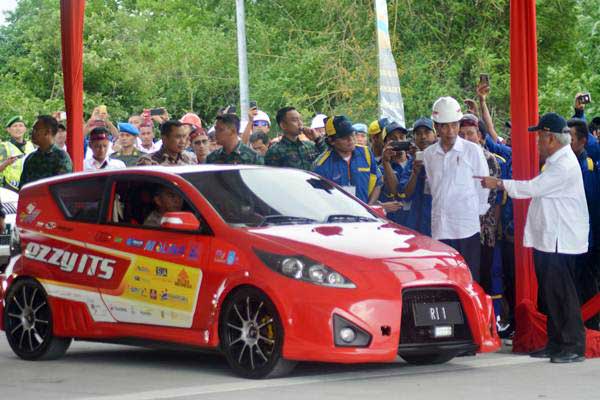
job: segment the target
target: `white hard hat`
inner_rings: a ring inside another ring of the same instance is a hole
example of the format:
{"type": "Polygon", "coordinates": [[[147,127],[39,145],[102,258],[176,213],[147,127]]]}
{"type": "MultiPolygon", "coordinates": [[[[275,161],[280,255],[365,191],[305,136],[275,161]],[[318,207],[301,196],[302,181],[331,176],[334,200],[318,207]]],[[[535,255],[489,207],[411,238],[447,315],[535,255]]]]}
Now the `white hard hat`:
{"type": "Polygon", "coordinates": [[[454,98],[448,96],[446,97],[441,97],[434,103],[432,111],[432,121],[439,123],[446,123],[457,122],[461,120],[463,116],[460,105],[454,98]]]}
{"type": "Polygon", "coordinates": [[[325,123],[324,120],[328,117],[324,114],[317,114],[312,120],[311,125],[311,129],[323,128],[325,127],[325,123]]]}
{"type": "Polygon", "coordinates": [[[253,120],[256,121],[265,121],[269,123],[269,125],[270,127],[271,123],[269,116],[263,111],[262,110],[258,110],[253,120]]]}

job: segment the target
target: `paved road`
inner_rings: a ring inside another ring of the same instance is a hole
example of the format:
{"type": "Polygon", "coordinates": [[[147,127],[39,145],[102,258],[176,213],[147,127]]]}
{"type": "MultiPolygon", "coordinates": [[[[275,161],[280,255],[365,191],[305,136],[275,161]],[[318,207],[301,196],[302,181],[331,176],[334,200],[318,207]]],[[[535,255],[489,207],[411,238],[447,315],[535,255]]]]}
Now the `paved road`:
{"type": "Polygon", "coordinates": [[[553,365],[546,361],[511,354],[506,351],[474,357],[458,358],[445,365],[417,367],[407,365],[401,361],[391,364],[349,366],[324,364],[300,364],[290,377],[280,379],[256,381],[240,379],[232,375],[224,359],[217,355],[196,354],[82,342],[75,342],[62,360],[47,362],[28,362],[15,358],[2,333],[0,340],[0,400],[45,400],[68,399],[120,400],[173,399],[182,400],[201,399],[220,400],[229,399],[258,400],[281,399],[289,400],[302,399],[408,399],[412,400],[449,399],[473,400],[584,399],[600,399],[600,360],[588,360],[584,363],[568,365],[553,365]]]}

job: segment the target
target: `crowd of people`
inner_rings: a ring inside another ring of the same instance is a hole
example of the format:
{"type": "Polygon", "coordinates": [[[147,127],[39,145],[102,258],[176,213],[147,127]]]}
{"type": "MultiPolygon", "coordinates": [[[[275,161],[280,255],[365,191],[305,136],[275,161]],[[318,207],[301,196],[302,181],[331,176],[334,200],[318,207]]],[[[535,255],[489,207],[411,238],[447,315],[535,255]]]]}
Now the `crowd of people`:
{"type": "MultiPolygon", "coordinates": [[[[421,116],[409,128],[387,118],[377,119],[369,123],[354,123],[345,115],[328,116],[317,113],[306,126],[300,112],[293,107],[283,107],[276,112],[277,135],[268,115],[255,107],[250,109],[243,127],[233,105],[220,109],[213,125],[209,127],[193,112],[173,120],[165,109],[146,110],[140,115],[132,115],[127,122],[113,123],[105,106],[97,106],[84,126],[85,144],[84,171],[91,171],[151,165],[248,164],[295,168],[314,172],[338,184],[365,203],[382,206],[389,219],[452,246],[463,256],[474,278],[495,301],[499,333],[508,336],[514,327],[514,228],[512,198],[534,198],[531,209],[539,213],[528,220],[525,245],[536,249],[536,271],[540,285],[541,310],[549,316],[549,345],[540,356],[552,356],[555,362],[579,361],[582,355],[581,331],[584,321],[565,321],[564,310],[556,316],[557,301],[570,304],[569,315],[598,292],[600,264],[600,208],[593,206],[600,198],[600,116],[586,121],[584,100],[579,93],[576,97],[573,116],[568,121],[554,113],[545,114],[532,130],[539,133],[541,181],[512,181],[511,123],[506,120],[504,134],[499,134],[488,107],[489,83],[479,82],[476,100],[465,100],[466,110],[453,97],[441,97],[433,104],[431,117],[421,116]],[[547,210],[552,199],[577,196],[579,186],[583,187],[585,214],[563,202],[555,206],[573,213],[563,221],[561,212],[553,216],[547,210]],[[566,179],[556,161],[563,152],[575,158],[580,172],[569,175],[567,183],[576,186],[560,187],[557,180],[566,179]],[[572,218],[585,219],[585,247],[562,245],[566,235],[581,235],[582,224],[576,232],[563,225],[572,223],[572,218]],[[556,262],[554,254],[578,255],[568,261],[562,275],[548,274],[543,266],[556,262]],[[572,288],[555,289],[560,280],[563,284],[565,273],[572,282],[572,288]],[[561,333],[577,342],[565,345],[561,333]],[[540,197],[543,205],[533,206],[540,197]],[[551,297],[556,291],[562,298],[551,297]],[[157,128],[161,138],[154,136],[157,128]]],[[[23,118],[15,116],[5,124],[11,138],[0,145],[0,167],[4,186],[16,190],[31,181],[73,171],[67,151],[64,113],[37,117],[30,139],[26,138],[27,125],[23,118]]],[[[596,317],[585,322],[588,328],[598,329],[600,320],[596,317]]]]}

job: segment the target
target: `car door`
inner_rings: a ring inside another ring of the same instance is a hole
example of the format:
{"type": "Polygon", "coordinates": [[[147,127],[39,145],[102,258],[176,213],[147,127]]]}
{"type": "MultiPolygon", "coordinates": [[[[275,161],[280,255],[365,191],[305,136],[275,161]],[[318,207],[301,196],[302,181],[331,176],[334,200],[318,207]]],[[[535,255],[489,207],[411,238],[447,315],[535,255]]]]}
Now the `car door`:
{"type": "Polygon", "coordinates": [[[101,295],[112,316],[119,322],[138,323],[151,325],[188,328],[192,327],[204,274],[203,266],[207,264],[211,236],[209,230],[198,211],[181,189],[166,180],[144,176],[120,175],[113,179],[104,213],[105,217],[100,226],[93,240],[100,245],[112,248],[116,256],[128,258],[129,262],[122,273],[123,279],[115,290],[101,290],[101,295]],[[154,191],[160,188],[168,188],[183,198],[183,210],[193,213],[200,222],[200,229],[193,231],[184,231],[144,225],[144,221],[152,211],[154,191]]]}

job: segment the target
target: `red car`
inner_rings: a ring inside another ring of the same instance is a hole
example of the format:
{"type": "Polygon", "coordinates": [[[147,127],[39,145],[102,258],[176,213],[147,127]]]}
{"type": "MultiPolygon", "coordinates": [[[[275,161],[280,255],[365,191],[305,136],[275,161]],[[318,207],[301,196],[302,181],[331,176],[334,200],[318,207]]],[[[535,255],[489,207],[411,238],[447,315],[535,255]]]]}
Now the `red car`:
{"type": "Polygon", "coordinates": [[[392,362],[399,356],[413,364],[442,363],[460,355],[496,351],[499,346],[491,300],[472,279],[468,268],[456,250],[391,222],[332,183],[316,175],[298,170],[254,167],[209,165],[177,168],[145,167],[114,171],[75,174],[39,181],[21,190],[17,218],[21,251],[1,279],[0,323],[15,354],[26,360],[60,358],[73,339],[144,345],[159,343],[220,350],[236,373],[249,378],[275,377],[288,373],[298,360],[343,363],[392,362]]]}

